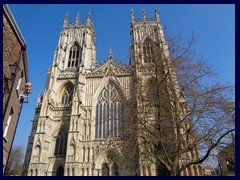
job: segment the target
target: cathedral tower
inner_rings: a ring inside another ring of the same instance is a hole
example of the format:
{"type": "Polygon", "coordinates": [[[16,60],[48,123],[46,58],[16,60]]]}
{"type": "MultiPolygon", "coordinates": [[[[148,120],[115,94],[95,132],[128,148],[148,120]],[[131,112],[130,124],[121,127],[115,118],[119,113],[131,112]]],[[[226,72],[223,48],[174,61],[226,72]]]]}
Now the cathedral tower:
{"type": "MultiPolygon", "coordinates": [[[[60,34],[58,43],[54,53],[53,64],[48,70],[46,83],[44,93],[39,95],[31,132],[29,137],[27,150],[24,165],[24,175],[35,176],[88,176],[149,175],[157,175],[156,171],[157,167],[152,163],[146,160],[140,155],[143,150],[141,143],[138,139],[134,138],[134,142],[130,144],[128,139],[125,127],[126,122],[132,122],[134,111],[138,112],[140,103],[138,93],[143,90],[139,81],[140,76],[146,83],[154,77],[152,65],[156,62],[157,57],[154,48],[160,48],[160,57],[169,57],[167,46],[164,39],[162,27],[160,21],[158,10],[156,8],[155,13],[155,19],[147,19],[145,10],[143,10],[143,15],[142,20],[135,20],[133,9],[131,12],[131,30],[130,63],[126,65],[114,57],[114,50],[110,49],[107,58],[99,64],[96,60],[95,31],[91,19],[91,15],[89,11],[86,22],[81,22],[80,14],[78,13],[74,24],[68,22],[68,13],[66,13],[63,24],[63,28],[60,34]],[[137,152],[141,152],[133,157],[129,157],[129,152],[134,151],[130,148],[136,144],[139,144],[137,152]],[[131,166],[131,162],[134,162],[134,166],[131,166]],[[134,105],[130,109],[129,105],[134,105]],[[131,110],[130,115],[127,110],[131,110]],[[131,102],[137,102],[133,104],[131,102]]],[[[130,132],[139,133],[138,128],[134,129],[130,123],[130,132]]],[[[173,74],[171,82],[175,82],[173,74]]]]}

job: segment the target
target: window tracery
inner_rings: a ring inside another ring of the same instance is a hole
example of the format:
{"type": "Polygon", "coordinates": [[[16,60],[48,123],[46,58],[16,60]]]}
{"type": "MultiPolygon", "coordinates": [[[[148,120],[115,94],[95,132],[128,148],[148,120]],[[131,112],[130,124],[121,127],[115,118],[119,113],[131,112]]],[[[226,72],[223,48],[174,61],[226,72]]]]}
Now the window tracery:
{"type": "Polygon", "coordinates": [[[116,138],[121,136],[121,132],[120,129],[122,124],[123,118],[123,112],[124,108],[123,104],[122,99],[119,92],[114,84],[110,82],[101,92],[98,98],[98,102],[96,106],[96,130],[95,137],[98,138],[105,138],[109,137],[116,138]]]}
{"type": "Polygon", "coordinates": [[[69,52],[68,66],[66,67],[76,67],[78,66],[78,62],[80,51],[80,49],[77,44],[74,44],[71,48],[69,52]]]}
{"type": "Polygon", "coordinates": [[[154,63],[155,61],[153,46],[153,41],[149,38],[148,38],[144,41],[143,46],[143,53],[144,63],[154,63]]]}
{"type": "Polygon", "coordinates": [[[73,93],[73,89],[71,85],[68,85],[65,89],[63,93],[61,103],[64,105],[69,105],[72,101],[73,93]]]}

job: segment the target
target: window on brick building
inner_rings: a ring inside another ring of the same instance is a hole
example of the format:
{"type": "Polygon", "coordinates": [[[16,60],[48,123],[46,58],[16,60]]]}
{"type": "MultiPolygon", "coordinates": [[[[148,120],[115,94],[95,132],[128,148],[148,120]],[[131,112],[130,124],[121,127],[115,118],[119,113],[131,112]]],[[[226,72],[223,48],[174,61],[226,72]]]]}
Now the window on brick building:
{"type": "Polygon", "coordinates": [[[22,70],[20,76],[17,87],[16,89],[19,90],[23,76],[23,72],[22,70]]]}
{"type": "Polygon", "coordinates": [[[7,122],[3,135],[3,136],[6,140],[7,133],[11,122],[12,117],[14,113],[13,109],[11,108],[7,122]]]}

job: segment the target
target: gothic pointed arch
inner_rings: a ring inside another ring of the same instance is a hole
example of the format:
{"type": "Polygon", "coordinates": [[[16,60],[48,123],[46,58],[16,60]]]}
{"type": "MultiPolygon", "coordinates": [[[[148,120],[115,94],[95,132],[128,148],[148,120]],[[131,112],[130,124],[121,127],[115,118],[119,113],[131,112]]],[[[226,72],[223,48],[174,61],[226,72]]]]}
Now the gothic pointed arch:
{"type": "Polygon", "coordinates": [[[80,46],[78,42],[77,41],[73,41],[70,45],[68,49],[67,64],[67,68],[74,68],[78,67],[78,66],[80,63],[81,58],[82,54],[82,51],[80,46]]]}
{"type": "Polygon", "coordinates": [[[146,37],[142,43],[142,52],[143,60],[144,64],[153,63],[155,62],[154,47],[154,42],[150,37],[146,37]]]}
{"type": "Polygon", "coordinates": [[[36,144],[36,146],[34,148],[33,161],[33,162],[38,163],[36,162],[40,162],[41,152],[41,148],[40,144],[36,144]]]}
{"type": "Polygon", "coordinates": [[[63,166],[60,165],[60,167],[59,165],[56,171],[56,176],[64,176],[64,170],[63,166]]]}
{"type": "Polygon", "coordinates": [[[68,159],[70,161],[74,161],[75,159],[76,148],[74,144],[71,144],[69,148],[69,152],[68,159]]]}
{"type": "Polygon", "coordinates": [[[65,156],[66,154],[67,140],[68,134],[66,130],[66,128],[61,128],[58,133],[58,135],[56,139],[55,149],[55,153],[53,153],[57,156],[65,156]]]}
{"type": "Polygon", "coordinates": [[[59,89],[59,91],[58,95],[59,101],[61,105],[66,106],[72,103],[74,88],[74,86],[72,82],[70,81],[65,82],[59,89]]]}
{"type": "Polygon", "coordinates": [[[95,115],[96,115],[95,137],[96,138],[117,138],[121,136],[122,132],[121,128],[123,123],[124,109],[124,98],[122,93],[120,90],[119,86],[113,81],[109,80],[107,84],[103,87],[99,94],[97,98],[96,105],[96,111],[95,115]]]}
{"type": "Polygon", "coordinates": [[[126,99],[124,91],[120,84],[117,80],[112,78],[113,77],[107,76],[109,77],[105,77],[103,81],[101,82],[94,95],[93,96],[93,102],[92,102],[94,106],[97,104],[97,99],[99,96],[103,88],[109,84],[110,83],[114,84],[120,94],[123,99],[124,102],[126,99]]]}
{"type": "Polygon", "coordinates": [[[98,169],[102,169],[102,174],[103,172],[105,176],[109,176],[111,174],[113,176],[118,176],[120,175],[119,171],[121,163],[121,155],[114,149],[111,148],[103,151],[102,151],[96,159],[96,168],[98,169]]]}

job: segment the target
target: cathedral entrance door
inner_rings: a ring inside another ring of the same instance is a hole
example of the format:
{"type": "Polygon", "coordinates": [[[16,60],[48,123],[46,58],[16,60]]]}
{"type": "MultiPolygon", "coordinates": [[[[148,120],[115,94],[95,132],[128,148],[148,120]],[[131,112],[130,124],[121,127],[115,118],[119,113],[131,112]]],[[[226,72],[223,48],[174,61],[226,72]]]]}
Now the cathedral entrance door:
{"type": "Polygon", "coordinates": [[[57,169],[56,176],[64,176],[64,168],[61,166],[60,165],[57,169]]]}

